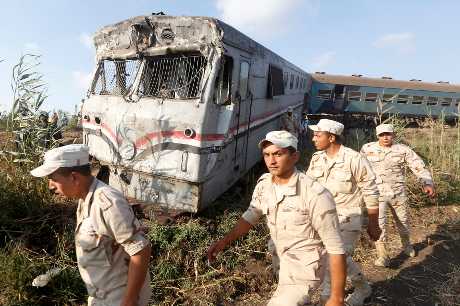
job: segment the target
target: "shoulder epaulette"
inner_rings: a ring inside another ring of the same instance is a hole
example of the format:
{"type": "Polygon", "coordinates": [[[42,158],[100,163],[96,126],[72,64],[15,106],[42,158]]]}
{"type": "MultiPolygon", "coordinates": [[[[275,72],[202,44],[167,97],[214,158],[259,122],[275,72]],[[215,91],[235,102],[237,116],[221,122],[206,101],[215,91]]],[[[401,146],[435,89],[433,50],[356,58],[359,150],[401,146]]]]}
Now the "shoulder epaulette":
{"type": "Polygon", "coordinates": [[[270,177],[270,173],[263,173],[265,174],[261,175],[257,181],[257,183],[258,183],[265,180],[270,177]]]}
{"type": "Polygon", "coordinates": [[[99,203],[99,205],[102,210],[106,210],[110,208],[113,204],[113,202],[111,201],[109,196],[103,190],[99,190],[96,195],[99,203]]]}

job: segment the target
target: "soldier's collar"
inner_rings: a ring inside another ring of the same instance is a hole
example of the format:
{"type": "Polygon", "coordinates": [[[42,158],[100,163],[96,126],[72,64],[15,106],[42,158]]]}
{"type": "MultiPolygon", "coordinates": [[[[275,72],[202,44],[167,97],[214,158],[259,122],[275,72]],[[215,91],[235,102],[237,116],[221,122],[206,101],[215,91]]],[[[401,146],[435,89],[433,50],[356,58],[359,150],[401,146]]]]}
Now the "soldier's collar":
{"type": "MultiPolygon", "coordinates": [[[[294,171],[294,172],[289,180],[287,184],[283,185],[284,189],[284,195],[290,196],[298,194],[297,193],[297,185],[299,178],[299,172],[296,167],[294,171]]],[[[270,180],[273,185],[273,175],[270,180]]]]}
{"type": "MultiPolygon", "coordinates": [[[[344,162],[345,158],[344,146],[342,145],[340,145],[340,147],[336,154],[335,153],[334,157],[330,159],[334,161],[332,162],[344,162]]],[[[322,151],[324,152],[324,158],[327,159],[328,157],[326,151],[322,151]]]]}
{"type": "Polygon", "coordinates": [[[95,190],[97,185],[98,180],[95,178],[93,178],[93,180],[89,188],[89,190],[85,198],[84,203],[86,207],[87,205],[91,203],[94,193],[95,190]]]}

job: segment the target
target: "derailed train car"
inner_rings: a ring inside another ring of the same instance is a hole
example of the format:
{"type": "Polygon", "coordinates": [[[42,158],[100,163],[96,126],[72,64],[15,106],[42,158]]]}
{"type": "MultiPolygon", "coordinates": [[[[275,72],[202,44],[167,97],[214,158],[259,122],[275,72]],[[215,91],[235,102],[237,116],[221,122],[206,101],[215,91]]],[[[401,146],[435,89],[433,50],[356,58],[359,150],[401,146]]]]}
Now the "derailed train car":
{"type": "Polygon", "coordinates": [[[172,209],[195,212],[207,206],[233,184],[262,158],[256,144],[268,131],[279,129],[281,115],[292,106],[299,117],[304,107],[304,99],[312,82],[308,74],[228,25],[216,19],[205,17],[180,17],[151,15],[137,17],[103,28],[94,35],[97,63],[92,84],[82,107],[82,121],[84,141],[90,148],[90,153],[110,170],[109,183],[129,197],[144,203],[153,203],[172,209]]]}
{"type": "Polygon", "coordinates": [[[408,81],[395,80],[390,77],[373,78],[356,75],[348,76],[327,74],[320,72],[312,75],[311,96],[308,113],[313,114],[346,114],[376,116],[379,112],[388,115],[396,114],[403,117],[416,119],[430,117],[437,118],[442,117],[448,121],[458,120],[460,97],[460,85],[450,84],[446,82],[430,83],[415,79],[408,81]]]}

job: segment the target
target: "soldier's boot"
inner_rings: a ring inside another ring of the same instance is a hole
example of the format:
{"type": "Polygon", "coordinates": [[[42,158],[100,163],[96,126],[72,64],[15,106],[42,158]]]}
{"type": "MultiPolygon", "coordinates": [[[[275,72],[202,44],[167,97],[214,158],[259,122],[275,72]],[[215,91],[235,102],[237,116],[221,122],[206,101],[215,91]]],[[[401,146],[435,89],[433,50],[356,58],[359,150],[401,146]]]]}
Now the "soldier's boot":
{"type": "Polygon", "coordinates": [[[354,287],[354,291],[350,295],[349,294],[345,300],[345,304],[348,306],[362,306],[366,298],[367,298],[371,295],[372,291],[372,289],[362,274],[357,275],[351,279],[352,284],[354,287]]]}
{"type": "Polygon", "coordinates": [[[405,234],[404,234],[402,235],[401,236],[401,241],[403,249],[403,251],[406,255],[410,257],[414,257],[416,256],[416,252],[410,242],[409,236],[405,234]]]}
{"type": "Polygon", "coordinates": [[[374,262],[375,267],[376,266],[383,267],[388,267],[389,265],[389,257],[386,249],[386,245],[385,242],[375,242],[376,249],[377,253],[377,258],[374,262]]]}

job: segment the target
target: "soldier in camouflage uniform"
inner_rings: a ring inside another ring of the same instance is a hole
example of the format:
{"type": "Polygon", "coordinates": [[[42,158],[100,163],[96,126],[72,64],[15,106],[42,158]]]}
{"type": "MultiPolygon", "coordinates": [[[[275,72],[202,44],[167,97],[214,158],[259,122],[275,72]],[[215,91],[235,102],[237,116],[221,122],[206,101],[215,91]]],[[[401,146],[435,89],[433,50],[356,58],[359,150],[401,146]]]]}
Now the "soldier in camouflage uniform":
{"type": "MultiPolygon", "coordinates": [[[[371,288],[364,277],[358,264],[353,261],[352,257],[356,243],[360,236],[362,225],[362,202],[366,204],[369,219],[368,228],[368,233],[373,240],[377,240],[380,234],[378,223],[378,189],[375,182],[375,176],[367,160],[359,153],[342,145],[340,139],[344,126],[338,122],[322,118],[317,125],[308,126],[314,131],[313,141],[317,151],[312,157],[307,173],[328,189],[334,197],[342,235],[347,253],[347,275],[355,288],[353,293],[347,297],[346,303],[351,306],[363,304],[365,299],[371,294],[371,288]]],[[[330,293],[329,279],[326,275],[321,296],[322,301],[326,300],[330,293]]]]}
{"type": "Polygon", "coordinates": [[[297,138],[298,138],[299,134],[299,126],[300,122],[297,118],[293,111],[293,107],[289,106],[291,107],[288,107],[287,112],[282,115],[281,120],[282,125],[281,129],[287,131],[293,135],[297,138]]]}
{"type": "Polygon", "coordinates": [[[210,261],[214,260],[217,254],[233,241],[246,234],[258,221],[262,216],[266,216],[271,237],[280,261],[279,281],[277,289],[267,305],[274,306],[295,306],[308,304],[310,295],[321,283],[324,269],[326,250],[329,254],[332,283],[332,290],[327,305],[334,306],[343,305],[345,277],[345,251],[340,234],[337,216],[332,196],[326,189],[307,175],[297,171],[295,165],[299,157],[297,149],[297,139],[291,134],[285,131],[274,131],[267,134],[265,139],[259,143],[269,172],[261,176],[255,188],[250,205],[231,232],[211,246],[208,251],[208,257],[210,261]]]}
{"type": "Polygon", "coordinates": [[[378,257],[374,263],[378,266],[388,266],[389,262],[389,257],[387,253],[386,246],[387,233],[386,228],[386,213],[388,208],[391,212],[397,226],[404,252],[409,256],[414,257],[416,254],[410,243],[409,234],[409,228],[407,210],[407,198],[405,190],[405,167],[408,166],[412,171],[424,184],[423,189],[432,198],[435,193],[432,177],[430,173],[425,167],[423,160],[411,149],[407,145],[393,143],[394,135],[394,127],[390,124],[380,124],[376,129],[378,141],[366,144],[362,147],[361,152],[369,161],[377,177],[377,183],[380,193],[379,204],[380,208],[379,215],[379,225],[382,231],[380,238],[376,243],[377,253],[378,257]]]}

